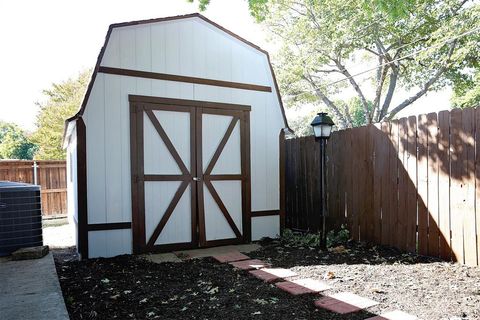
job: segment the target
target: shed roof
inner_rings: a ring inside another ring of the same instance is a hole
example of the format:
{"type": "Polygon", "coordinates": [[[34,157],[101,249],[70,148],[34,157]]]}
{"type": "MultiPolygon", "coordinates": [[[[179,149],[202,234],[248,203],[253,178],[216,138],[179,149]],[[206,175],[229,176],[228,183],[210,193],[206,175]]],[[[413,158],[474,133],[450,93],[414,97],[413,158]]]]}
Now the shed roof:
{"type": "Polygon", "coordinates": [[[64,147],[67,143],[69,135],[67,132],[69,128],[69,124],[79,118],[83,115],[96,77],[100,67],[100,65],[112,32],[114,28],[133,26],[168,21],[192,18],[199,18],[219,29],[242,42],[266,55],[269,65],[274,84],[285,125],[285,128],[292,132],[293,132],[288,125],[284,107],[275,75],[270,59],[269,55],[267,51],[245,39],[198,13],[159,18],[126,22],[112,24],[110,25],[106,35],[104,44],[99,53],[96,64],[86,91],[80,107],[76,114],[65,120],[64,134],[63,139],[64,147]]]}

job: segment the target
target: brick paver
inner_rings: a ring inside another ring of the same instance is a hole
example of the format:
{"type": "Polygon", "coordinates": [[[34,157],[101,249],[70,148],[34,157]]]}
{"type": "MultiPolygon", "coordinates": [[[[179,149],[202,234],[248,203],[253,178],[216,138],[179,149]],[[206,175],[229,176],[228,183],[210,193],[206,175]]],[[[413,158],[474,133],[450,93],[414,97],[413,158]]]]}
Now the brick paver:
{"type": "Polygon", "coordinates": [[[269,264],[257,259],[253,259],[249,260],[245,260],[233,262],[228,263],[230,264],[236,268],[244,270],[261,269],[261,268],[270,267],[270,264],[269,264]]]}
{"type": "Polygon", "coordinates": [[[399,310],[395,310],[395,311],[388,312],[377,316],[366,319],[367,320],[415,320],[419,319],[416,316],[408,314],[399,310]]]}
{"type": "Polygon", "coordinates": [[[258,278],[266,282],[273,282],[277,280],[295,276],[297,275],[296,273],[288,269],[278,268],[264,268],[262,269],[249,271],[249,273],[258,278]]]}
{"type": "Polygon", "coordinates": [[[315,306],[332,311],[338,313],[343,314],[360,311],[361,310],[375,305],[379,303],[374,301],[357,295],[349,292],[342,292],[329,296],[323,297],[315,302],[315,306]]]}
{"type": "Polygon", "coordinates": [[[293,295],[298,295],[312,293],[318,293],[318,292],[330,289],[330,287],[325,282],[312,279],[308,278],[300,279],[289,281],[281,282],[274,284],[279,288],[293,295]]]}
{"type": "Polygon", "coordinates": [[[235,251],[224,254],[218,255],[213,256],[214,259],[221,263],[232,262],[250,259],[250,257],[246,256],[247,255],[241,253],[238,251],[235,251]]]}

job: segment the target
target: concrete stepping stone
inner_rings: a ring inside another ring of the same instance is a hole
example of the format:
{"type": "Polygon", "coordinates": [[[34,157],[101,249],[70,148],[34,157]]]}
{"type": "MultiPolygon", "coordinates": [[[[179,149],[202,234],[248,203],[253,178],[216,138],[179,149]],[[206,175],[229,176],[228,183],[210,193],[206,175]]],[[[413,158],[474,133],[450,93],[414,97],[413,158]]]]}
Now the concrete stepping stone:
{"type": "Polygon", "coordinates": [[[319,299],[315,301],[315,306],[321,308],[325,309],[341,314],[356,312],[361,310],[378,304],[378,302],[362,297],[353,293],[347,292],[342,292],[330,296],[326,296],[319,299]]]}
{"type": "Polygon", "coordinates": [[[214,259],[221,263],[233,262],[238,261],[250,259],[251,258],[243,254],[238,251],[233,251],[227,253],[213,256],[214,259]]]}
{"type": "Polygon", "coordinates": [[[244,270],[260,269],[263,268],[270,267],[270,264],[269,264],[257,259],[253,259],[249,260],[246,260],[231,262],[229,264],[236,268],[244,270]]]}
{"type": "Polygon", "coordinates": [[[401,311],[399,310],[396,310],[389,312],[373,317],[366,319],[367,320],[418,320],[418,317],[409,314],[401,311]]]}
{"type": "Polygon", "coordinates": [[[283,279],[288,277],[292,277],[297,275],[296,273],[288,269],[280,268],[264,268],[262,269],[249,271],[249,273],[259,279],[270,283],[280,279],[283,279]]]}
{"type": "Polygon", "coordinates": [[[326,284],[325,282],[309,278],[303,278],[305,279],[300,279],[289,281],[279,282],[274,284],[279,288],[293,295],[299,295],[303,294],[316,293],[330,289],[331,287],[326,284]]]}

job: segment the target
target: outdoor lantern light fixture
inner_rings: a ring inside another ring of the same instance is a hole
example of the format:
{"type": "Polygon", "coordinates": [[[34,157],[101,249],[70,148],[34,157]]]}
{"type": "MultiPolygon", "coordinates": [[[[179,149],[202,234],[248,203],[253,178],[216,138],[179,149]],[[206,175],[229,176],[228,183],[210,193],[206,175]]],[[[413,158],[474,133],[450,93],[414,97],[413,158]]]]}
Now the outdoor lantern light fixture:
{"type": "Polygon", "coordinates": [[[334,123],[331,118],[326,114],[328,113],[321,112],[317,114],[317,115],[314,119],[311,124],[313,128],[315,137],[318,139],[319,138],[328,139],[330,136],[332,128],[334,124],[334,123]]]}
{"type": "Polygon", "coordinates": [[[325,195],[326,185],[325,181],[326,145],[326,141],[330,136],[334,123],[330,117],[324,112],[320,112],[314,119],[311,124],[313,128],[316,140],[320,142],[320,154],[321,164],[320,173],[321,177],[320,181],[321,199],[321,215],[322,219],[321,246],[322,249],[326,249],[326,217],[327,213],[326,206],[326,199],[325,195]]]}

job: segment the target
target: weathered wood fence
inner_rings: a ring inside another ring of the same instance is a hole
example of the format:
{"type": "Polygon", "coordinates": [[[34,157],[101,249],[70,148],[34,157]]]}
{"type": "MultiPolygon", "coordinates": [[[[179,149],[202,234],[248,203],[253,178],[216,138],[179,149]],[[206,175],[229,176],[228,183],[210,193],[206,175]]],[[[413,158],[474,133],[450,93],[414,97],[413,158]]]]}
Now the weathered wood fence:
{"type": "Polygon", "coordinates": [[[22,182],[41,185],[42,214],[45,216],[67,215],[66,162],[63,160],[39,160],[35,161],[23,160],[0,160],[0,180],[22,182]]]}
{"type": "MultiPolygon", "coordinates": [[[[327,194],[328,220],[330,227],[338,227],[342,224],[347,225],[353,239],[394,246],[402,250],[439,257],[472,265],[480,265],[480,109],[455,110],[410,117],[384,123],[339,131],[332,134],[327,147],[327,194]]],[[[312,137],[286,140],[286,227],[316,230],[320,224],[319,159],[319,147],[312,137]]]]}

